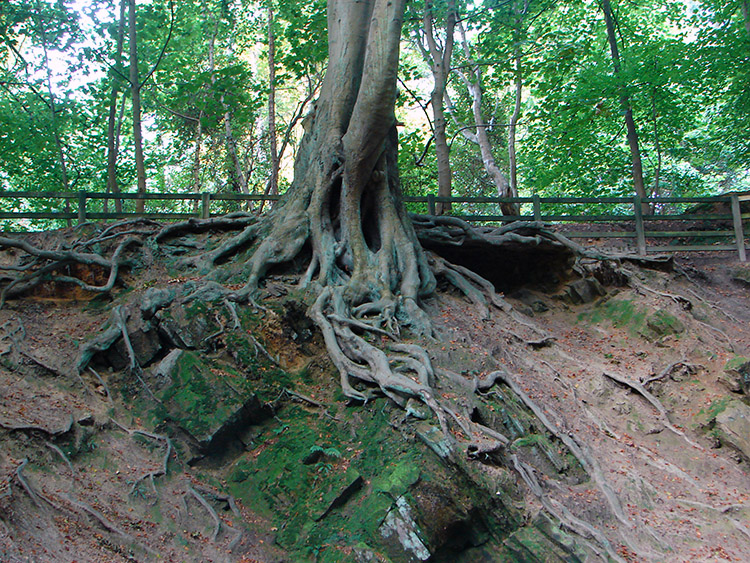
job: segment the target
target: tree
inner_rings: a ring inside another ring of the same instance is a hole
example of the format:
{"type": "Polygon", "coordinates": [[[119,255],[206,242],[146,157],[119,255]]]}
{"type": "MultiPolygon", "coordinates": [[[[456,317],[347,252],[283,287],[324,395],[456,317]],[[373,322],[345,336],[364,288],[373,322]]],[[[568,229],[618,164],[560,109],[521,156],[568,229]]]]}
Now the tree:
{"type": "MultiPolygon", "coordinates": [[[[437,19],[435,1],[425,0],[421,29],[417,33],[417,43],[424,58],[430,66],[433,77],[433,88],[430,99],[433,116],[433,127],[438,177],[438,197],[451,197],[452,174],[450,163],[450,152],[446,130],[446,120],[444,102],[451,65],[454,41],[454,32],[457,18],[455,0],[448,0],[445,7],[444,29],[441,40],[438,36],[436,28],[437,19]]],[[[437,202],[436,211],[439,215],[451,209],[450,202],[437,202]]]]}
{"type": "MultiPolygon", "coordinates": [[[[632,164],[632,175],[635,194],[640,197],[644,198],[648,196],[645,187],[643,176],[643,170],[637,130],[633,116],[633,110],[631,105],[630,96],[625,86],[623,84],[620,95],[620,102],[625,119],[627,140],[630,149],[632,164]]],[[[612,12],[609,0],[602,0],[601,5],[604,16],[615,76],[619,75],[621,71],[620,57],[615,27],[616,23],[612,12]]],[[[650,206],[643,202],[642,207],[644,213],[650,213],[650,206]]]]}
{"type": "Polygon", "coordinates": [[[395,386],[430,403],[431,390],[390,369],[385,353],[351,331],[345,320],[334,326],[331,315],[338,319],[352,318],[353,312],[382,318],[382,324],[394,331],[398,323],[409,325],[418,332],[429,332],[429,323],[417,300],[433,291],[437,284],[402,202],[397,163],[396,83],[405,0],[331,0],[328,4],[329,65],[314,109],[305,121],[305,135],[298,153],[293,184],[267,220],[250,226],[243,233],[202,258],[207,267],[257,238],[258,244],[247,264],[247,284],[232,296],[237,300],[247,299],[270,267],[296,259],[308,244],[313,256],[300,284],[319,288],[319,295],[310,315],[320,327],[333,360],[339,370],[345,395],[364,401],[368,396],[351,385],[349,377],[377,384],[390,397],[395,386]]]}

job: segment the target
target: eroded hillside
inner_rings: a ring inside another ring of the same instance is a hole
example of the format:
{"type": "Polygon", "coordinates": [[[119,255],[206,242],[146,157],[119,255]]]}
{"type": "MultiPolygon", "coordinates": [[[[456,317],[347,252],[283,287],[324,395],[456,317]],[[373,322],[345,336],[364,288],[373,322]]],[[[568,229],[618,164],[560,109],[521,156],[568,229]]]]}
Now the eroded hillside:
{"type": "MultiPolygon", "coordinates": [[[[77,285],[43,282],[6,301],[0,312],[2,344],[0,374],[0,554],[2,561],[570,561],[591,559],[637,561],[745,561],[750,559],[750,405],[748,269],[727,257],[678,258],[665,272],[619,261],[574,272],[565,259],[537,268],[531,284],[518,283],[518,272],[500,262],[481,265],[499,288],[505,270],[513,280],[504,297],[483,305],[445,281],[426,303],[435,338],[417,338],[384,330],[366,338],[393,353],[394,369],[432,382],[446,419],[419,401],[374,395],[365,402],[346,400],[319,331],[307,315],[310,297],[297,288],[295,271],[272,272],[257,299],[246,306],[228,301],[189,261],[196,251],[220,247],[223,235],[206,229],[159,245],[146,240],[122,251],[125,259],[110,292],[91,294],[77,285]],[[427,351],[417,367],[403,350],[412,343],[427,351]]],[[[91,231],[29,235],[34,248],[79,248],[87,240],[110,256],[127,236],[148,236],[129,227],[103,233],[94,225],[91,231]]],[[[90,284],[107,284],[108,272],[95,264],[69,272],[90,284]]],[[[217,280],[227,288],[238,282],[242,272],[229,261],[217,280]]],[[[3,267],[23,263],[22,248],[2,251],[3,267]]]]}

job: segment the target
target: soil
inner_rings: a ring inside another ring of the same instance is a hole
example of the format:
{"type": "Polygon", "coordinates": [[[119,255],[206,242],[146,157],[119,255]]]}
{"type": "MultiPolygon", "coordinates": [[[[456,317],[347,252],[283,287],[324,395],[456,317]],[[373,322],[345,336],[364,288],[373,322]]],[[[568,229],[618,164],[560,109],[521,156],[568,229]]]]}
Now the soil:
{"type": "MultiPolygon", "coordinates": [[[[0,318],[0,561],[367,561],[410,560],[336,532],[338,504],[297,525],[300,494],[310,506],[321,484],[337,475],[357,483],[350,471],[405,458],[441,475],[441,461],[414,438],[416,429],[384,397],[363,406],[350,404],[341,393],[319,336],[303,313],[288,279],[280,275],[267,282],[264,302],[271,310],[255,336],[285,371],[308,375],[291,382],[266,382],[257,389],[276,408],[275,417],[244,430],[242,446],[197,462],[170,427],[160,426],[137,399],[142,390],[113,371],[72,373],[80,346],[100,330],[114,304],[140,298],[149,287],[183,283],[190,274],[153,268],[129,271],[111,299],[48,287],[4,304],[0,318]],[[284,446],[290,456],[322,450],[316,461],[296,463],[270,478],[256,465],[287,436],[298,437],[284,446]],[[308,476],[293,490],[289,474],[304,466],[308,476]],[[388,439],[370,429],[377,416],[385,417],[388,439]],[[264,488],[263,495],[242,489],[251,485],[264,488]],[[318,541],[317,527],[331,535],[318,541]],[[288,383],[297,395],[282,395],[288,383]]],[[[606,285],[602,294],[582,304],[571,298],[565,287],[522,287],[505,296],[516,316],[496,310],[487,319],[456,290],[443,286],[425,304],[439,339],[426,345],[434,364],[460,373],[468,382],[502,366],[562,435],[570,435],[598,463],[601,475],[622,505],[624,521],[619,521],[596,479],[539,477],[547,496],[606,535],[624,561],[750,561],[750,460],[715,432],[715,416],[731,399],[748,400],[719,381],[728,361],[750,354],[750,302],[746,285],[735,280],[739,264],[730,252],[677,255],[671,273],[630,267],[631,285],[606,285]],[[668,421],[644,396],[616,379],[643,384],[668,412],[668,421]]],[[[523,520],[530,523],[545,509],[518,477],[502,470],[517,487],[523,520]]],[[[469,460],[474,472],[498,480],[499,467],[469,460]]],[[[380,475],[374,468],[361,487],[368,492],[380,475]]],[[[355,490],[352,502],[342,493],[341,503],[366,504],[355,490]]],[[[491,557],[471,559],[468,551],[453,560],[495,561],[491,557]]],[[[480,503],[467,492],[463,504],[480,503]]]]}

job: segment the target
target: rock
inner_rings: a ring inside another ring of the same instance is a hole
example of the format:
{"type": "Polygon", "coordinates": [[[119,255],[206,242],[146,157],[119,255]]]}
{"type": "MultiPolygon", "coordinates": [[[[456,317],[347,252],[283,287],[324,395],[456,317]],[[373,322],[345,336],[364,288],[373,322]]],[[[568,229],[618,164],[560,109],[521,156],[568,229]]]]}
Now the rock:
{"type": "Polygon", "coordinates": [[[94,416],[90,413],[86,413],[80,417],[77,421],[77,423],[81,426],[93,426],[95,422],[95,420],[94,416]]]}
{"type": "Polygon", "coordinates": [[[450,456],[452,449],[451,444],[441,430],[429,423],[423,422],[416,427],[417,435],[425,444],[441,458],[446,459],[450,456]]]}
{"type": "Polygon", "coordinates": [[[432,414],[429,408],[423,403],[411,397],[407,402],[405,408],[407,415],[410,415],[417,419],[424,420],[430,418],[432,414]]]}
{"type": "Polygon", "coordinates": [[[563,531],[561,527],[550,519],[543,511],[536,516],[531,526],[521,527],[504,540],[504,545],[508,552],[505,557],[498,558],[498,561],[509,561],[529,563],[583,561],[590,560],[583,548],[578,545],[574,536],[563,531]]]}
{"type": "Polygon", "coordinates": [[[726,445],[736,450],[745,461],[750,462],[750,406],[738,400],[732,400],[727,405],[725,409],[716,416],[715,421],[717,431],[722,444],[726,445]]]}
{"type": "MultiPolygon", "coordinates": [[[[137,362],[142,367],[147,365],[161,352],[162,346],[158,333],[150,322],[132,314],[126,323],[129,339],[137,362]]],[[[129,353],[124,340],[120,337],[107,352],[107,360],[115,370],[121,370],[130,365],[129,353]]]]}
{"type": "Polygon", "coordinates": [[[217,451],[249,424],[256,424],[272,416],[272,410],[261,402],[249,386],[246,378],[221,369],[213,368],[202,360],[200,356],[190,351],[180,351],[167,363],[162,362],[157,369],[162,368],[163,375],[170,383],[156,393],[166,411],[166,416],[178,425],[196,441],[201,452],[209,455],[217,451]]]}
{"type": "Polygon", "coordinates": [[[155,315],[157,311],[169,306],[173,302],[176,297],[176,291],[173,289],[165,289],[149,288],[144,294],[140,305],[142,316],[146,319],[150,319],[155,315]]]}
{"type": "Polygon", "coordinates": [[[606,291],[602,285],[594,278],[585,278],[575,281],[568,285],[565,292],[565,298],[574,304],[581,304],[593,302],[597,298],[606,295],[606,291]]]}
{"type": "Polygon", "coordinates": [[[159,363],[153,371],[154,387],[157,391],[162,389],[167,386],[172,384],[173,381],[171,375],[175,370],[178,362],[184,351],[180,349],[174,349],[167,354],[159,363]]]}
{"type": "Polygon", "coordinates": [[[202,346],[206,337],[220,329],[213,321],[209,322],[204,312],[205,306],[199,300],[184,307],[180,304],[174,303],[167,309],[163,309],[156,314],[159,330],[176,348],[195,349],[202,346]]]}
{"type": "Polygon", "coordinates": [[[678,318],[663,310],[659,310],[646,318],[645,326],[640,331],[641,335],[648,340],[653,342],[672,335],[682,334],[685,330],[685,326],[678,318]]]}
{"type": "Polygon", "coordinates": [[[726,363],[721,374],[719,375],[718,380],[728,388],[732,392],[746,395],[750,394],[750,359],[742,356],[735,356],[726,363]]]}
{"type": "Polygon", "coordinates": [[[420,537],[421,533],[412,515],[411,508],[405,498],[402,496],[397,499],[396,503],[388,513],[383,523],[380,528],[381,535],[386,539],[395,539],[406,553],[409,557],[411,561],[427,561],[432,555],[420,537]]]}
{"type": "Polygon", "coordinates": [[[750,287],[750,267],[744,266],[738,266],[731,271],[732,281],[733,281],[742,285],[746,287],[750,287]]]}
{"type": "Polygon", "coordinates": [[[353,468],[349,468],[346,473],[337,478],[331,479],[331,483],[328,492],[324,494],[322,500],[312,516],[314,521],[319,521],[326,517],[332,510],[346,503],[353,494],[360,490],[364,482],[363,478],[357,470],[353,468]]]}

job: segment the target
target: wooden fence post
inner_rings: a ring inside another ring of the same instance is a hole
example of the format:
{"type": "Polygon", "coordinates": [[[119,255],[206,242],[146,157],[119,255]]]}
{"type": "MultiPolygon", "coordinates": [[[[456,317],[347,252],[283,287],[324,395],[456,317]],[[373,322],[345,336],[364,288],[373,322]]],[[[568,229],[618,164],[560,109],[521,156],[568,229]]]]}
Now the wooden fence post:
{"type": "Polygon", "coordinates": [[[540,197],[537,193],[532,196],[534,222],[535,221],[541,222],[541,214],[540,197]]]}
{"type": "Polygon", "coordinates": [[[736,243],[738,250],[739,260],[743,262],[747,261],[744,240],[744,230],[742,222],[741,208],[739,198],[737,194],[731,194],[731,206],[736,243]]]}
{"type": "Polygon", "coordinates": [[[202,192],[201,195],[201,219],[210,219],[210,203],[211,197],[209,192],[202,192]]]}
{"type": "Polygon", "coordinates": [[[641,256],[646,256],[646,244],[644,223],[642,205],[642,198],[639,196],[634,196],[634,210],[636,234],[637,239],[638,255],[641,256]]]}
{"type": "Polygon", "coordinates": [[[86,191],[78,191],[78,224],[80,225],[86,222],[86,191]]]}
{"type": "Polygon", "coordinates": [[[432,194],[428,194],[427,196],[428,210],[428,214],[431,215],[436,215],[435,196],[432,194]]]}

